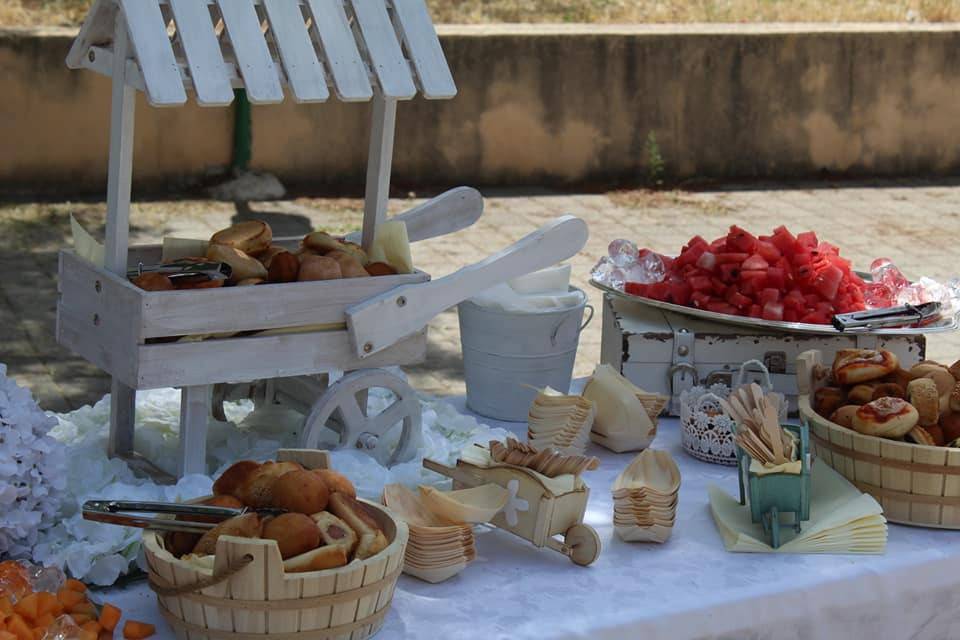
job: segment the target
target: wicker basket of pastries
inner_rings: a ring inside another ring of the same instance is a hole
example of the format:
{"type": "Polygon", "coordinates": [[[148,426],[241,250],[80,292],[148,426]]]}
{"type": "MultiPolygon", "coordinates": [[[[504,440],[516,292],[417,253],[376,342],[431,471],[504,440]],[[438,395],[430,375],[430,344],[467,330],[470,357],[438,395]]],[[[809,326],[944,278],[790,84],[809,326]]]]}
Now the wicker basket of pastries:
{"type": "Polygon", "coordinates": [[[809,351],[799,355],[797,368],[800,415],[808,423],[815,454],[862,490],[880,501],[888,521],[941,528],[960,529],[960,361],[950,366],[926,360],[908,369],[901,368],[895,354],[884,350],[846,349],[838,352],[832,364],[824,364],[820,351],[809,351]]]}
{"type": "Polygon", "coordinates": [[[406,525],[394,519],[384,507],[357,498],[350,480],[329,469],[327,452],[283,449],[275,462],[240,461],[228,469],[214,482],[214,495],[198,501],[202,504],[250,509],[202,533],[144,531],[143,540],[151,586],[157,594],[161,611],[179,638],[193,640],[264,638],[279,639],[368,638],[382,626],[402,567],[408,532],[406,525]]]}

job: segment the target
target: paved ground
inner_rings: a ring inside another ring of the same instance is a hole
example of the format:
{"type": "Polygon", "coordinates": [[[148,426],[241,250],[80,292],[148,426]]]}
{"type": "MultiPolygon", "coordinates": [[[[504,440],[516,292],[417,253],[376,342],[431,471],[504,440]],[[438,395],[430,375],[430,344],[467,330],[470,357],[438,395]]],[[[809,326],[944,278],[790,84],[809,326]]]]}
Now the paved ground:
{"type": "MultiPolygon", "coordinates": [[[[585,284],[590,269],[613,238],[626,237],[659,251],[674,253],[694,233],[713,239],[735,223],[762,234],[783,223],[796,231],[812,229],[839,246],[861,268],[880,255],[892,258],[911,278],[923,275],[946,279],[960,272],[955,257],[960,228],[960,183],[903,182],[885,182],[771,186],[701,192],[623,192],[601,195],[490,192],[482,222],[457,235],[416,244],[413,255],[417,266],[437,277],[491,254],[562,212],[581,216],[590,224],[591,238],[585,250],[572,261],[576,283],[589,291],[591,302],[599,308],[600,295],[585,284]]],[[[0,203],[0,327],[5,328],[0,346],[0,361],[8,364],[11,373],[34,391],[44,408],[62,411],[95,401],[108,389],[108,382],[98,370],[60,348],[54,340],[57,250],[69,242],[68,214],[73,213],[91,230],[103,228],[104,204],[59,202],[46,204],[0,203]]],[[[279,235],[296,235],[315,227],[345,232],[359,223],[360,201],[347,199],[302,199],[245,206],[189,200],[138,203],[132,215],[134,242],[156,241],[165,235],[205,237],[235,220],[256,217],[269,220],[279,235]]],[[[452,310],[438,316],[431,325],[428,362],[410,371],[417,389],[440,395],[463,393],[463,377],[456,312],[452,310]]],[[[598,317],[582,336],[575,374],[587,375],[599,359],[600,323],[598,317]]],[[[927,350],[931,358],[951,362],[960,357],[960,336],[930,337],[927,350]]],[[[393,211],[405,210],[415,201],[399,199],[390,203],[393,211]]]]}

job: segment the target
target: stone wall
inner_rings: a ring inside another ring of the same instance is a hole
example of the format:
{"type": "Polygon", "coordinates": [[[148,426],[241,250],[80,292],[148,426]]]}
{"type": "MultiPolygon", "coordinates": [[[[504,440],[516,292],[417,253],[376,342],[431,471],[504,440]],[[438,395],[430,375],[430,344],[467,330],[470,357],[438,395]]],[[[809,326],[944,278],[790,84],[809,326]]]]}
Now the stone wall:
{"type": "MultiPolygon", "coordinates": [[[[654,133],[667,177],[720,179],[785,178],[828,173],[855,176],[946,175],[960,171],[960,31],[948,26],[796,25],[655,27],[497,25],[441,27],[442,40],[461,93],[451,102],[417,100],[400,104],[393,182],[405,188],[454,184],[576,186],[641,182],[649,176],[650,134],[654,133]]],[[[88,71],[69,71],[63,62],[75,31],[68,30],[0,30],[0,189],[22,191],[99,192],[104,188],[107,162],[110,90],[108,81],[88,71]]],[[[318,192],[358,187],[363,182],[370,106],[353,104],[296,105],[289,99],[281,106],[253,107],[253,167],[273,172],[287,183],[318,192]]],[[[140,188],[189,184],[230,164],[232,110],[199,108],[152,109],[139,96],[134,177],[140,188]]]]}

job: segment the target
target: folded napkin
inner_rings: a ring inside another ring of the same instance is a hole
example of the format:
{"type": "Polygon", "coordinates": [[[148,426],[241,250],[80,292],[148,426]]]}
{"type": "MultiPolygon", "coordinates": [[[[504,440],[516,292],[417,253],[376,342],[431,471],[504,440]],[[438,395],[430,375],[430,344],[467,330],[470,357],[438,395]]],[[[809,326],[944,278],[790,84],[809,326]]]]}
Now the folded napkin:
{"type": "Polygon", "coordinates": [[[802,522],[802,531],[797,535],[793,530],[792,514],[781,514],[781,536],[784,541],[778,549],[773,549],[768,543],[761,523],[752,523],[749,505],[744,505],[715,486],[709,487],[710,504],[715,523],[728,551],[760,553],[778,552],[786,553],[875,554],[885,553],[887,537],[887,525],[880,505],[873,497],[862,493],[837,472],[822,462],[812,467],[811,487],[810,520],[802,522]]]}

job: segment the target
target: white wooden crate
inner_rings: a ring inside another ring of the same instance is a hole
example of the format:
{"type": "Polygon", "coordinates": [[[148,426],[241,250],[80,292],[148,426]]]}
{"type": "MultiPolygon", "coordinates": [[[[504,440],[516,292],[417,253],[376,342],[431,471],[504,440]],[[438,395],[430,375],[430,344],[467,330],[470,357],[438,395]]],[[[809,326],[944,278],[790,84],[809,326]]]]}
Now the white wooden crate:
{"type": "MultiPolygon", "coordinates": [[[[774,389],[788,397],[791,412],[797,411],[796,359],[798,355],[810,349],[820,350],[829,363],[839,349],[856,347],[887,349],[897,354],[903,366],[908,367],[924,358],[926,341],[924,336],[829,335],[793,334],[704,321],[685,315],[668,312],[604,294],[601,361],[615,367],[633,383],[648,391],[670,396],[669,411],[671,415],[679,415],[679,395],[697,382],[719,381],[729,384],[743,362],[754,359],[764,362],[770,370],[774,389]]],[[[755,381],[760,382],[758,373],[755,381]]]]}

